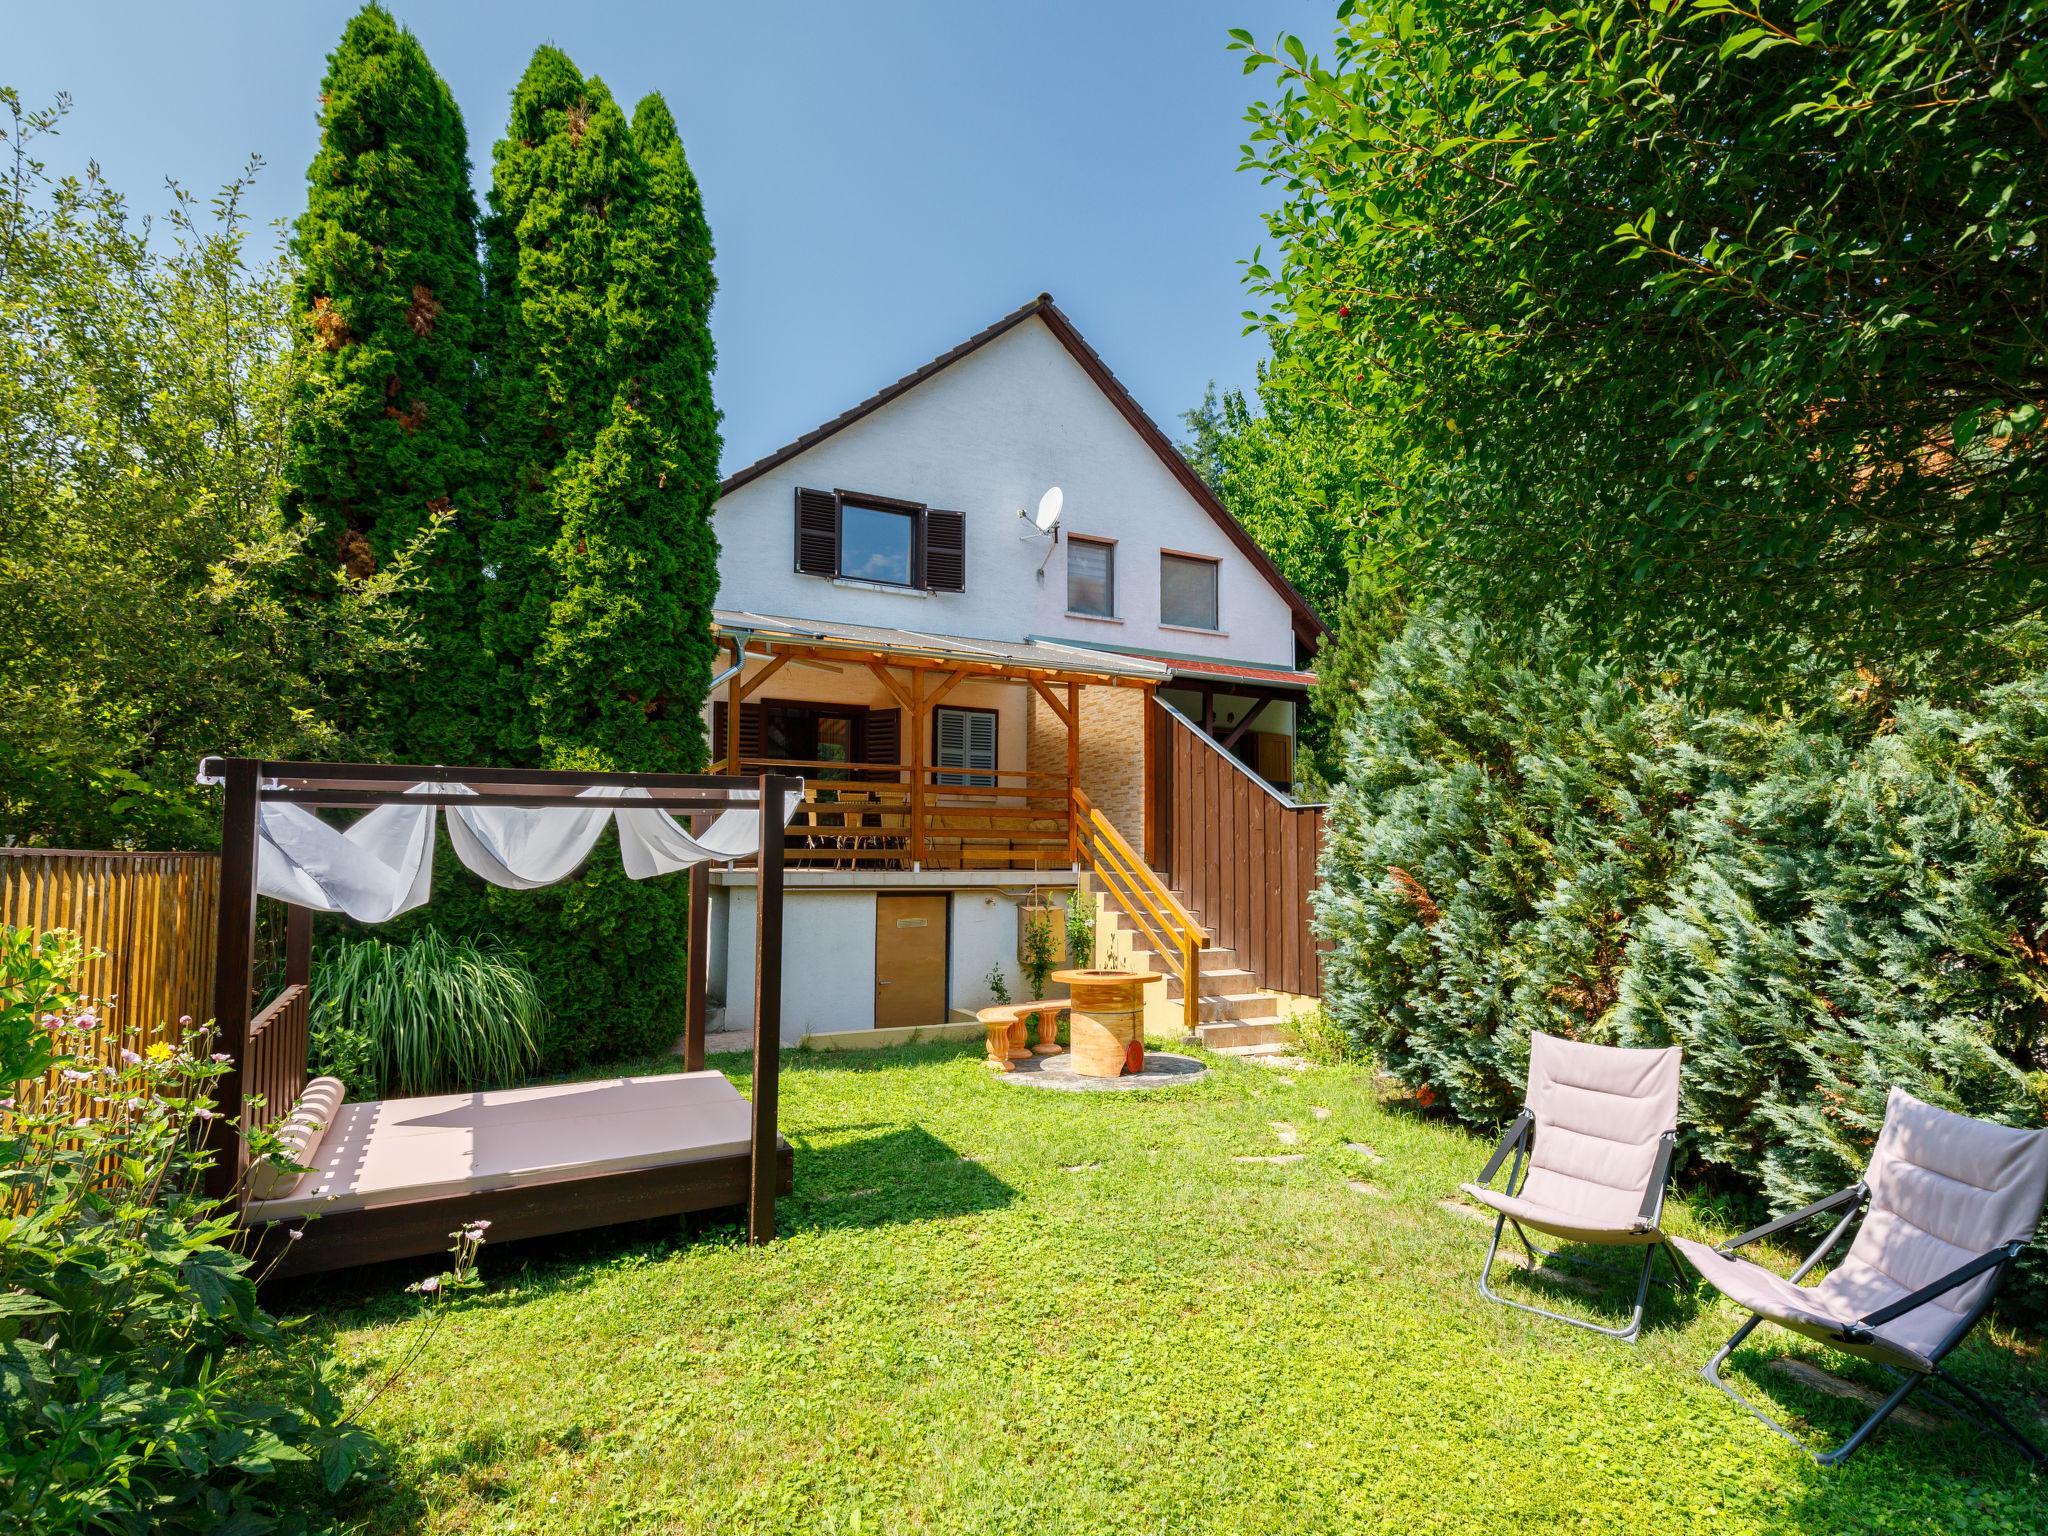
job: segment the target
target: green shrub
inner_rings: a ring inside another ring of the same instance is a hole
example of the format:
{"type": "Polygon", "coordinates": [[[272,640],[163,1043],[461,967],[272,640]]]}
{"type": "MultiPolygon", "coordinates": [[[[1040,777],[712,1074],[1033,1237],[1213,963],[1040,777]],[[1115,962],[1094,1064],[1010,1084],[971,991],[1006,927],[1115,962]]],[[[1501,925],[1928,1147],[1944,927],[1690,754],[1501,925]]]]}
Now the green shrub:
{"type": "Polygon", "coordinates": [[[208,1202],[198,1191],[207,1159],[193,1132],[214,1118],[207,1092],[225,1059],[205,1055],[204,1031],[188,1036],[189,1048],[158,1044],[142,1052],[133,1030],[108,1053],[100,1013],[72,989],[80,950],[66,936],[0,928],[0,1081],[14,1085],[57,1074],[47,1094],[0,1101],[0,1212],[0,1315],[0,1528],[44,1533],[308,1530],[322,1501],[348,1484],[376,1443],[352,1425],[319,1357],[303,1345],[288,1355],[279,1325],[260,1306],[231,1207],[208,1202]]]}
{"type": "Polygon", "coordinates": [[[373,938],[342,941],[316,964],[310,988],[315,1060],[349,1081],[351,1071],[369,1080],[375,1097],[415,1095],[504,1084],[531,1073],[538,1064],[548,1019],[532,974],[518,958],[494,946],[481,948],[468,939],[451,941],[429,926],[401,946],[373,938]]]}
{"type": "Polygon", "coordinates": [[[1465,1122],[1493,1126],[1518,1104],[1532,1030],[1621,1045],[1679,1043],[1686,1051],[1681,1124],[1689,1153],[1787,1209],[1847,1183],[1865,1166],[1891,1084],[1953,1109],[2017,1125],[2041,1125],[2048,1092],[2048,840],[2048,676],[2015,656],[2016,679],[1951,707],[1889,702],[1868,677],[1771,712],[1707,708],[1681,672],[1640,676],[1575,659],[1554,636],[1510,659],[1474,625],[1423,617],[1385,648],[1342,745],[1348,781],[1334,793],[1316,907],[1318,930],[1336,946],[1325,962],[1325,1003],[1336,1023],[1411,1086],[1428,1086],[1465,1122]]]}
{"type": "Polygon", "coordinates": [[[1094,964],[1096,925],[1096,901],[1091,894],[1078,888],[1069,893],[1066,903],[1065,926],[1068,966],[1086,969],[1094,964]]]}

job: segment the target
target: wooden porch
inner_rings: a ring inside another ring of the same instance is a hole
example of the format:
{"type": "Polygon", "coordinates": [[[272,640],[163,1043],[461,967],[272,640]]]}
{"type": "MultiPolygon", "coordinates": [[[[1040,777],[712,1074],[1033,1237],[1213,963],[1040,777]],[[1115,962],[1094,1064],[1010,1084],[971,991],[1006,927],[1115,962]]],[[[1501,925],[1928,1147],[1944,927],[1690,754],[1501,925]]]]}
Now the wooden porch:
{"type": "MultiPolygon", "coordinates": [[[[901,643],[898,631],[867,645],[854,635],[797,635],[746,630],[721,634],[729,664],[713,710],[720,770],[732,773],[800,776],[806,784],[803,802],[786,830],[785,858],[790,867],[851,870],[1069,869],[1083,860],[1084,827],[1076,803],[1081,787],[1083,687],[1134,689],[1148,701],[1163,678],[1113,663],[1089,666],[1080,651],[1062,651],[1060,665],[1032,665],[1023,658],[1034,648],[986,642],[931,642],[923,653],[901,643]],[[934,762],[933,717],[968,684],[1004,684],[1027,692],[1065,734],[1056,768],[934,762]],[[802,698],[804,668],[830,672],[842,697],[853,679],[866,684],[892,717],[880,753],[808,757],[777,755],[761,716],[769,686],[802,698]]],[[[1149,733],[1140,730],[1129,746],[1135,757],[1148,751],[1149,733]]],[[[1132,764],[1139,783],[1150,779],[1146,763],[1132,764]]]]}

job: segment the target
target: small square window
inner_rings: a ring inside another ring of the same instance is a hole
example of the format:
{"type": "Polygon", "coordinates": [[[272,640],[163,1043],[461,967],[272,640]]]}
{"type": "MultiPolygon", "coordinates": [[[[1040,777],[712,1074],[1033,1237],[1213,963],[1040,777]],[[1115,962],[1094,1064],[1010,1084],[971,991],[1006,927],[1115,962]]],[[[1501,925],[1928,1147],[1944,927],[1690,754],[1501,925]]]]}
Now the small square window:
{"type": "Polygon", "coordinates": [[[1165,624],[1213,631],[1219,629],[1218,581],[1219,561],[1162,552],[1161,560],[1160,621],[1165,624]]]}
{"type": "Polygon", "coordinates": [[[843,577],[904,586],[914,585],[916,542],[916,516],[912,512],[872,507],[848,500],[841,505],[838,573],[843,577]]]}
{"type": "Polygon", "coordinates": [[[1071,536],[1066,542],[1067,610],[1072,613],[1101,617],[1114,617],[1114,543],[1071,536]]]}

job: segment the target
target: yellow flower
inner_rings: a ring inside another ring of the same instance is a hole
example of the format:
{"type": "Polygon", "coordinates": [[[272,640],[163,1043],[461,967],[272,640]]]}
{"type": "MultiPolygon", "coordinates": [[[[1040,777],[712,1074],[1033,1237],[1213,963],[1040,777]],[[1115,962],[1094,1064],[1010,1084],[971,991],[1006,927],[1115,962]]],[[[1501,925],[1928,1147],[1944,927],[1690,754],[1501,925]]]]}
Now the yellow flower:
{"type": "Polygon", "coordinates": [[[149,1047],[146,1054],[150,1060],[160,1062],[170,1059],[174,1053],[171,1045],[163,1041],[158,1041],[149,1047]]]}

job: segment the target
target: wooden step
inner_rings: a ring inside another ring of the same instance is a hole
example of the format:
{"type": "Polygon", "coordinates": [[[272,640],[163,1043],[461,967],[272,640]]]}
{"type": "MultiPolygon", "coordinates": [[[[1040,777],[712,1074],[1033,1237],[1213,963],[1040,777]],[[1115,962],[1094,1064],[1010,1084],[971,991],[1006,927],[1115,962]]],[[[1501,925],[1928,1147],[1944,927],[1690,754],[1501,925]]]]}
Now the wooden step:
{"type": "Polygon", "coordinates": [[[1283,1021],[1276,1016],[1269,1015],[1265,1017],[1206,1023],[1197,1027],[1197,1040],[1206,1048],[1220,1050],[1228,1048],[1286,1045],[1293,1040],[1283,1021]]]}

